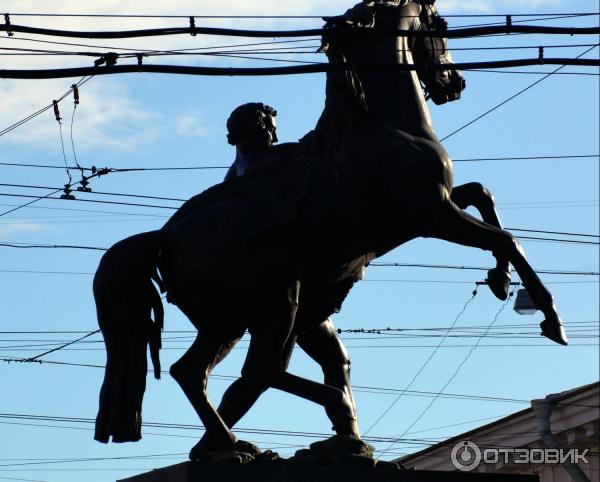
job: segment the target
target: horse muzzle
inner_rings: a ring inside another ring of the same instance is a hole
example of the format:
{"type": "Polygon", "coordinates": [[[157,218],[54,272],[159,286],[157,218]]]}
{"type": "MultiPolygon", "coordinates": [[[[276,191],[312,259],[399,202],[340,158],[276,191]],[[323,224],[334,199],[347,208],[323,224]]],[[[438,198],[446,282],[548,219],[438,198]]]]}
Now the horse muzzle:
{"type": "Polygon", "coordinates": [[[462,75],[459,71],[438,71],[426,85],[428,94],[436,105],[440,105],[460,99],[461,93],[466,87],[466,82],[462,75]]]}

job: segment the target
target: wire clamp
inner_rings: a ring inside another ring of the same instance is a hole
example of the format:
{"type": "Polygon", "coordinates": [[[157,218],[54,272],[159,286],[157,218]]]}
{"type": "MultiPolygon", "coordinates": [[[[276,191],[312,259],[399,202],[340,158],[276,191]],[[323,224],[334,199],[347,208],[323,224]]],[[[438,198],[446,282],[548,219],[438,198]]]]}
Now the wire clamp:
{"type": "Polygon", "coordinates": [[[93,176],[99,177],[103,175],[106,175],[114,171],[112,170],[114,169],[106,167],[98,169],[96,166],[92,166],[92,168],[91,168],[93,176]]]}
{"type": "Polygon", "coordinates": [[[81,102],[80,101],[78,86],[76,84],[72,84],[71,89],[72,87],[74,99],[74,104],[77,105],[81,102]]]}
{"type": "Polygon", "coordinates": [[[136,55],[137,61],[137,65],[141,67],[143,63],[144,54],[142,53],[137,53],[136,55]]]}
{"type": "Polygon", "coordinates": [[[6,31],[9,37],[14,35],[14,33],[12,31],[12,27],[10,21],[10,15],[7,13],[4,14],[4,15],[6,31]]]}
{"type": "Polygon", "coordinates": [[[544,63],[544,47],[540,46],[538,49],[538,64],[543,65],[544,63]]]}
{"type": "Polygon", "coordinates": [[[89,177],[83,176],[80,182],[81,185],[77,187],[77,191],[82,192],[92,192],[92,189],[88,187],[89,183],[89,177]]]}
{"type": "Polygon", "coordinates": [[[507,34],[510,34],[512,29],[512,17],[511,15],[507,15],[506,18],[506,24],[505,29],[507,34]]]}
{"type": "Polygon", "coordinates": [[[108,52],[99,58],[94,61],[94,66],[97,67],[102,66],[100,65],[106,64],[106,67],[110,67],[116,64],[119,56],[117,53],[113,52],[108,52]]]}
{"type": "Polygon", "coordinates": [[[63,193],[60,197],[60,199],[71,200],[76,200],[75,196],[71,194],[72,192],[71,185],[69,184],[65,184],[64,186],[63,193]]]}
{"type": "Polygon", "coordinates": [[[194,15],[189,17],[190,28],[190,32],[191,36],[195,36],[197,35],[195,21],[194,15]]]}
{"type": "Polygon", "coordinates": [[[59,108],[57,100],[53,100],[53,108],[56,120],[59,124],[62,119],[60,116],[59,108]]]}

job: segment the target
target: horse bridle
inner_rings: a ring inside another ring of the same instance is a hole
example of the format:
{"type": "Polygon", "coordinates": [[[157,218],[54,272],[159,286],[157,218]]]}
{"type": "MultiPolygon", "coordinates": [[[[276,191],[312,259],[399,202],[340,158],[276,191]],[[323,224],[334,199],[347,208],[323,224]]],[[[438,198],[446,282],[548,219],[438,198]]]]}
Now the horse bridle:
{"type": "MultiPolygon", "coordinates": [[[[462,90],[466,87],[466,83],[460,72],[453,70],[445,71],[430,67],[424,72],[418,74],[423,81],[426,99],[431,99],[438,105],[451,101],[460,99],[462,90]]],[[[429,43],[429,56],[427,63],[432,64],[436,64],[438,59],[447,54],[446,41],[434,34],[444,34],[448,28],[448,24],[446,20],[437,13],[434,6],[435,0],[412,0],[421,5],[420,21],[426,28],[430,35],[423,40],[429,43]]]]}

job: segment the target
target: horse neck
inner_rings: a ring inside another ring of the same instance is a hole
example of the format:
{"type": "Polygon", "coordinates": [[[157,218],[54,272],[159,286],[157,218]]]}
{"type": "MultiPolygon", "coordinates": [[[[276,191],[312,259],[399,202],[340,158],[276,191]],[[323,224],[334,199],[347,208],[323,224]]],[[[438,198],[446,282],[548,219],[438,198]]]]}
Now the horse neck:
{"type": "MultiPolygon", "coordinates": [[[[391,71],[361,69],[359,64],[358,73],[364,92],[369,115],[377,122],[396,130],[400,130],[413,135],[438,141],[433,129],[430,115],[416,71],[395,70],[391,71]]],[[[406,37],[386,37],[366,40],[372,49],[365,60],[369,63],[393,65],[413,65],[413,57],[410,47],[411,40],[406,37]]],[[[408,3],[401,10],[401,15],[382,15],[376,21],[376,29],[387,30],[400,29],[412,31],[420,29],[421,25],[418,15],[421,7],[414,3],[408,3]]]]}

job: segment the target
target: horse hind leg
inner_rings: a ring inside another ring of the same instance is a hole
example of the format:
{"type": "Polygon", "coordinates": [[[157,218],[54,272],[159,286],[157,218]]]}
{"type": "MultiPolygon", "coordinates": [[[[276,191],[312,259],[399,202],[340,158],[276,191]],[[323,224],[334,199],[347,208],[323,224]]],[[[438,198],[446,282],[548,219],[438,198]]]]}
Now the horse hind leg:
{"type": "Polygon", "coordinates": [[[295,337],[292,333],[297,309],[300,284],[296,284],[288,289],[284,300],[280,301],[260,323],[254,324],[251,330],[251,340],[247,355],[242,372],[242,379],[248,383],[258,387],[272,387],[314,402],[321,405],[326,409],[330,419],[337,433],[351,435],[359,438],[356,428],[356,422],[351,404],[342,390],[293,375],[286,371],[286,356],[281,357],[287,346],[291,346],[290,340],[295,337]]]}
{"type": "MultiPolygon", "coordinates": [[[[344,393],[351,408],[352,414],[356,424],[355,431],[358,435],[358,421],[356,413],[356,408],[350,383],[350,372],[351,362],[347,351],[330,319],[326,320],[300,336],[298,339],[298,345],[314,360],[319,364],[323,372],[325,384],[339,389],[344,393]]],[[[330,418],[334,417],[334,414],[329,414],[330,418]]]]}
{"type": "MultiPolygon", "coordinates": [[[[209,375],[213,368],[229,351],[235,342],[231,340],[228,343],[204,333],[199,333],[195,341],[185,354],[170,368],[170,374],[175,379],[182,389],[204,425],[207,434],[209,434],[212,445],[209,450],[213,451],[224,450],[233,450],[237,441],[236,438],[214,408],[207,395],[207,384],[209,375]]],[[[190,458],[197,458],[194,451],[199,451],[195,446],[190,454],[190,458]]]]}
{"type": "Polygon", "coordinates": [[[442,202],[436,217],[424,235],[446,240],[455,243],[478,248],[495,252],[509,260],[519,275],[524,285],[528,291],[537,309],[543,312],[545,319],[541,324],[542,334],[557,343],[567,345],[567,336],[560,318],[557,312],[552,295],[547,289],[527,261],[523,250],[517,240],[509,233],[479,220],[458,208],[451,200],[448,199],[442,202]]]}
{"type": "MultiPolygon", "coordinates": [[[[492,193],[480,183],[473,182],[454,187],[451,195],[451,199],[457,206],[463,210],[470,206],[474,207],[478,210],[482,217],[483,221],[502,230],[502,225],[495,208],[495,203],[492,193]]],[[[492,253],[496,259],[496,266],[488,271],[487,277],[486,281],[490,289],[497,298],[503,301],[507,299],[510,286],[511,274],[510,264],[507,258],[494,251],[492,253]]]]}

